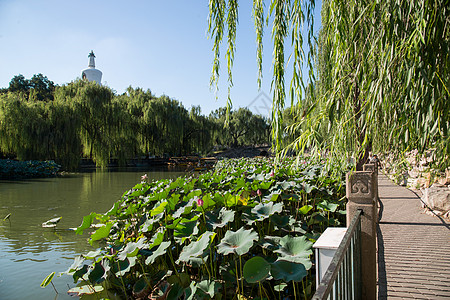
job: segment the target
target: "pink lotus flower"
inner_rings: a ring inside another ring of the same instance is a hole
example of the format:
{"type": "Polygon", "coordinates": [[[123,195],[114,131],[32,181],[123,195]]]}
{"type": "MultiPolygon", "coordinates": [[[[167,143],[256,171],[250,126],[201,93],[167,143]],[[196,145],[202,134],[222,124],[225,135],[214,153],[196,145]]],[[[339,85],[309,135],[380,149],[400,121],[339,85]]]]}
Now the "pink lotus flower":
{"type": "Polygon", "coordinates": [[[196,201],[198,206],[203,206],[204,202],[201,198],[198,198],[196,201]]]}
{"type": "Polygon", "coordinates": [[[260,198],[262,195],[262,193],[260,189],[257,190],[257,194],[260,198]]]}
{"type": "Polygon", "coordinates": [[[148,179],[148,175],[147,174],[143,174],[145,175],[141,176],[141,181],[143,182],[147,180],[148,179]]]}
{"type": "Polygon", "coordinates": [[[274,175],[274,171],[271,171],[270,176],[273,177],[274,177],[275,173],[274,175]]]}

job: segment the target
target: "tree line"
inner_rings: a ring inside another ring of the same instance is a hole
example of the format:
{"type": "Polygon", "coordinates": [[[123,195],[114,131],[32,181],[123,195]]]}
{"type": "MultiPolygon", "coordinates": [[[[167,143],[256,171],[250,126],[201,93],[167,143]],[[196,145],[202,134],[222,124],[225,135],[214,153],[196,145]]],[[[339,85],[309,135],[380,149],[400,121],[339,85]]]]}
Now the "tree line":
{"type": "Polygon", "coordinates": [[[226,109],[220,108],[206,116],[201,114],[200,106],[194,106],[187,110],[181,102],[164,95],[157,97],[148,90],[130,87],[121,95],[116,94],[111,88],[91,82],[80,80],[58,87],[45,76],[39,74],[28,80],[21,75],[13,77],[8,88],[0,89],[0,153],[2,157],[15,158],[19,160],[54,160],[67,169],[77,168],[81,158],[88,158],[93,160],[97,166],[106,167],[111,159],[117,159],[120,165],[124,165],[128,159],[139,157],[198,154],[206,154],[215,148],[262,144],[268,144],[270,128],[267,120],[245,108],[231,111],[228,127],[224,128],[226,109]]]}

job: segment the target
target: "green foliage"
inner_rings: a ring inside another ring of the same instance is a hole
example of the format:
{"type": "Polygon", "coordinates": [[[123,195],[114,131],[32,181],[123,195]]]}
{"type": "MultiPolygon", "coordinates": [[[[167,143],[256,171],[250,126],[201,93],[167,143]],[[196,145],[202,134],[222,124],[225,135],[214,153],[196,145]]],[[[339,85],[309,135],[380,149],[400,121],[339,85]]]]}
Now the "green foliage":
{"type": "Polygon", "coordinates": [[[276,290],[284,289],[285,296],[292,299],[301,295],[310,296],[310,289],[303,291],[298,282],[303,281],[302,286],[311,287],[315,279],[312,263],[312,244],[326,227],[341,225],[344,207],[341,177],[331,178],[325,171],[322,164],[303,160],[294,168],[292,158],[279,163],[271,159],[259,158],[255,159],[225,160],[218,162],[214,170],[194,176],[151,182],[142,182],[130,190],[105,214],[92,213],[84,219],[77,231],[87,230],[91,226],[97,228],[88,241],[99,250],[78,257],[65,273],[73,276],[75,281],[85,281],[93,287],[101,283],[104,288],[125,297],[135,298],[169,294],[174,300],[181,297],[207,299],[219,293],[223,299],[232,299],[236,296],[278,298],[276,290]]]}
{"type": "MultiPolygon", "coordinates": [[[[348,157],[354,157],[358,169],[366,161],[369,151],[383,152],[396,151],[438,149],[437,155],[443,159],[436,162],[442,170],[450,154],[450,89],[448,83],[450,79],[450,31],[449,6],[447,0],[427,1],[349,1],[327,0],[322,3],[322,28],[318,37],[313,37],[313,21],[314,1],[285,1],[279,0],[263,1],[253,1],[253,13],[256,35],[258,71],[260,85],[262,64],[262,36],[267,25],[272,27],[273,67],[272,85],[273,97],[272,124],[273,141],[278,154],[281,150],[283,139],[290,144],[290,150],[300,153],[308,149],[313,155],[322,156],[328,150],[327,157],[345,168],[348,157]],[[287,139],[281,123],[287,116],[282,114],[288,93],[285,86],[286,63],[284,58],[288,56],[293,70],[289,90],[293,116],[287,139]],[[309,77],[301,73],[304,66],[309,68],[309,77]],[[268,4],[268,13],[264,11],[264,3],[268,4]],[[304,46],[308,45],[309,51],[304,51],[304,46]]],[[[217,84],[220,46],[226,25],[228,37],[232,39],[236,36],[235,19],[237,15],[235,1],[210,1],[209,28],[213,43],[214,56],[212,82],[217,84]]],[[[232,54],[236,46],[234,42],[228,42],[228,49],[232,54]]],[[[228,72],[229,86],[232,86],[231,73],[228,72]]],[[[228,68],[233,65],[233,60],[227,59],[228,68]]]]}
{"type": "Polygon", "coordinates": [[[328,126],[330,134],[326,136],[326,142],[335,149],[336,158],[346,152],[361,160],[366,157],[364,152],[372,150],[379,152],[394,151],[402,152],[407,149],[416,149],[423,150],[436,147],[440,149],[440,155],[444,157],[450,154],[448,133],[450,110],[448,88],[445,83],[450,79],[450,66],[448,54],[450,43],[450,36],[447,29],[449,25],[447,1],[416,2],[394,1],[375,2],[371,1],[349,1],[344,4],[336,1],[325,1],[322,10],[322,18],[323,28],[319,36],[317,108],[324,112],[317,117],[323,120],[318,131],[324,132],[328,126]]]}
{"type": "MultiPolygon", "coordinates": [[[[282,116],[286,98],[285,79],[286,67],[285,56],[285,48],[289,47],[293,49],[290,59],[293,63],[293,74],[289,90],[291,95],[291,105],[295,98],[299,102],[303,100],[303,94],[306,90],[306,81],[302,75],[302,68],[306,57],[312,71],[312,51],[305,54],[302,44],[307,43],[312,50],[313,42],[313,25],[314,1],[295,1],[273,0],[269,1],[267,17],[264,9],[266,1],[256,0],[253,4],[253,16],[256,33],[258,72],[258,86],[261,86],[262,74],[263,39],[264,31],[270,19],[272,22],[273,64],[272,90],[273,94],[272,127],[272,138],[277,154],[282,150],[283,127],[282,116]],[[302,33],[306,21],[306,40],[302,33]],[[287,40],[291,41],[290,45],[284,45],[287,40]]],[[[233,84],[232,77],[233,56],[236,46],[235,41],[237,26],[238,6],[237,1],[211,0],[209,4],[209,24],[208,31],[213,41],[214,58],[211,79],[211,85],[218,84],[220,60],[220,48],[225,31],[228,37],[227,44],[227,53],[226,57],[228,70],[228,84],[227,118],[228,120],[231,103],[230,90],[233,84]]],[[[313,74],[311,70],[309,76],[312,82],[313,74]]]]}
{"type": "Polygon", "coordinates": [[[233,147],[249,145],[263,144],[269,142],[269,132],[270,128],[266,119],[258,115],[253,114],[248,108],[240,108],[237,110],[230,110],[227,115],[227,111],[226,108],[220,108],[210,113],[209,117],[214,126],[214,141],[219,145],[233,147]],[[226,126],[223,125],[227,122],[228,117],[228,122],[226,126]]]}
{"type": "Polygon", "coordinates": [[[46,78],[40,74],[34,76],[30,82],[17,75],[12,81],[12,86],[18,87],[0,95],[0,151],[7,157],[12,157],[21,160],[54,160],[66,169],[76,169],[82,157],[91,159],[99,166],[104,167],[108,165],[111,159],[116,159],[120,165],[125,165],[128,159],[146,156],[173,156],[208,153],[216,145],[247,145],[267,143],[268,126],[262,117],[254,115],[246,109],[241,109],[233,115],[231,125],[233,129],[228,132],[223,128],[225,119],[221,114],[208,117],[202,115],[200,107],[192,107],[189,112],[181,103],[166,96],[155,97],[150,91],[129,87],[124,95],[117,95],[108,87],[81,80],[57,87],[52,95],[54,99],[28,96],[28,92],[22,92],[21,88],[25,85],[27,90],[32,82],[35,89],[42,89],[46,78]]]}
{"type": "Polygon", "coordinates": [[[61,167],[52,161],[18,161],[6,159],[2,159],[0,162],[0,179],[18,179],[31,178],[48,177],[52,177],[56,176],[60,168],[61,167]]]}

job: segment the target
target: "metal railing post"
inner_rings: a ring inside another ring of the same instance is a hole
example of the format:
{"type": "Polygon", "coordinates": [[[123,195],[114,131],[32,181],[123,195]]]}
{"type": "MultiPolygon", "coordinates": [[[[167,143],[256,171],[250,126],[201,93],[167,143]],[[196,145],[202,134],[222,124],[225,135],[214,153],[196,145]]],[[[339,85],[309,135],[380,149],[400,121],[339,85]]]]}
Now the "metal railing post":
{"type": "Polygon", "coordinates": [[[358,172],[348,173],[346,177],[346,193],[348,201],[347,206],[347,224],[350,224],[350,219],[358,209],[363,212],[361,219],[361,259],[360,263],[361,269],[361,280],[362,284],[361,291],[361,299],[376,300],[376,269],[376,226],[377,214],[376,210],[377,188],[377,175],[372,171],[356,171],[358,172]]]}

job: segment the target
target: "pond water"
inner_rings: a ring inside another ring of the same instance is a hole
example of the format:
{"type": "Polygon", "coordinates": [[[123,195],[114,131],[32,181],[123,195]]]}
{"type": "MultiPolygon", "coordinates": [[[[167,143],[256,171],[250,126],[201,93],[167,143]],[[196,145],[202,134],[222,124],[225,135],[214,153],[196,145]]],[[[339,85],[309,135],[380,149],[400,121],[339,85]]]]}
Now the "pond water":
{"type": "Polygon", "coordinates": [[[53,282],[59,294],[54,291],[51,285],[41,289],[40,285],[44,278],[52,272],[63,272],[67,270],[76,255],[84,254],[94,249],[87,242],[88,234],[78,235],[68,229],[80,226],[83,217],[93,212],[103,213],[109,210],[115,201],[119,199],[123,193],[139,183],[141,175],[146,174],[152,179],[175,178],[186,173],[177,171],[157,170],[129,171],[125,172],[100,171],[74,174],[58,178],[40,179],[21,181],[0,181],[0,299],[4,300],[23,299],[74,299],[67,294],[68,289],[75,286],[71,276],[65,275],[59,277],[55,275],[53,282]],[[63,217],[55,229],[42,227],[41,223],[56,217],[63,217]],[[11,214],[9,219],[3,220],[7,214],[11,214]]]}

